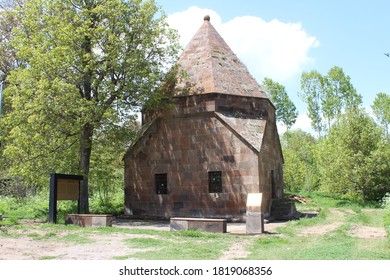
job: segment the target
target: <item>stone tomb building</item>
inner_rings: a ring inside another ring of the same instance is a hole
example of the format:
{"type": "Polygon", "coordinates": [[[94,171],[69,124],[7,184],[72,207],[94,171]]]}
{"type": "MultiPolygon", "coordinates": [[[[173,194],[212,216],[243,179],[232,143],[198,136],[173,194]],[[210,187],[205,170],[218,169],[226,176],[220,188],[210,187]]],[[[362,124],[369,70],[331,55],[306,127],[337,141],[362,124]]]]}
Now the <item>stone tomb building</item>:
{"type": "Polygon", "coordinates": [[[283,161],[280,143],[276,125],[275,109],[264,91],[257,83],[211,24],[207,15],[202,25],[181,55],[178,63],[187,74],[184,79],[177,84],[173,98],[173,107],[153,115],[143,114],[143,126],[137,139],[124,156],[125,168],[125,214],[129,215],[168,218],[173,217],[191,217],[224,218],[231,220],[245,220],[247,193],[263,193],[262,210],[267,218],[270,213],[272,199],[282,198],[283,192],[282,165],[283,161]]]}

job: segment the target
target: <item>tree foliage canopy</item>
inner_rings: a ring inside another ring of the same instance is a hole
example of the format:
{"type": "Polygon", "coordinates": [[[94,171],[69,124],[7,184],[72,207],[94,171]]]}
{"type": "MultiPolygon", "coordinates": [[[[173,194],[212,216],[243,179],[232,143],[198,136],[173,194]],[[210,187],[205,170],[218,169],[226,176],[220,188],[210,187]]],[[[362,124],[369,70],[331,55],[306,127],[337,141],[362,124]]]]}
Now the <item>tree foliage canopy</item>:
{"type": "Polygon", "coordinates": [[[301,190],[312,190],[317,188],[318,181],[318,177],[315,159],[315,150],[317,141],[313,136],[299,129],[297,130],[291,130],[284,133],[281,139],[284,159],[283,176],[286,189],[293,192],[301,190]]]}
{"type": "Polygon", "coordinates": [[[5,91],[6,101],[13,107],[0,121],[7,135],[5,153],[13,162],[11,171],[15,174],[23,175],[36,181],[51,172],[76,172],[84,175],[81,206],[83,212],[88,212],[88,186],[92,149],[96,133],[110,133],[113,128],[119,128],[129,123],[132,119],[131,112],[138,110],[152,96],[162,92],[157,90],[166,73],[167,66],[173,63],[176,58],[178,46],[176,33],[168,27],[163,12],[155,5],[154,1],[94,0],[31,0],[11,12],[19,23],[13,30],[11,44],[15,51],[18,59],[25,63],[12,71],[7,80],[8,85],[5,91]]]}
{"type": "Polygon", "coordinates": [[[325,191],[341,194],[354,195],[359,194],[363,202],[369,199],[377,199],[382,198],[387,187],[388,181],[387,177],[390,175],[390,168],[388,165],[390,158],[390,149],[382,142],[381,131],[373,120],[364,112],[360,110],[352,110],[342,115],[338,123],[333,126],[327,138],[322,140],[318,150],[318,159],[319,169],[321,176],[321,186],[325,191]]]}
{"type": "Polygon", "coordinates": [[[296,107],[289,97],[286,91],[284,86],[276,82],[269,78],[264,78],[263,84],[267,90],[270,95],[271,100],[276,108],[276,116],[277,120],[285,125],[289,130],[293,126],[296,121],[298,114],[296,107]]]}
{"type": "Polygon", "coordinates": [[[374,100],[372,107],[374,113],[377,119],[383,128],[385,133],[385,137],[389,140],[389,136],[390,114],[390,95],[389,95],[385,93],[381,92],[379,93],[378,93],[374,100]]]}
{"type": "Polygon", "coordinates": [[[308,115],[312,122],[313,129],[321,136],[325,131],[329,131],[333,122],[340,116],[343,111],[359,107],[362,102],[362,98],[353,86],[348,75],[345,75],[343,71],[340,67],[335,66],[328,71],[327,75],[323,76],[317,71],[303,72],[301,78],[301,97],[308,107],[308,115]]]}

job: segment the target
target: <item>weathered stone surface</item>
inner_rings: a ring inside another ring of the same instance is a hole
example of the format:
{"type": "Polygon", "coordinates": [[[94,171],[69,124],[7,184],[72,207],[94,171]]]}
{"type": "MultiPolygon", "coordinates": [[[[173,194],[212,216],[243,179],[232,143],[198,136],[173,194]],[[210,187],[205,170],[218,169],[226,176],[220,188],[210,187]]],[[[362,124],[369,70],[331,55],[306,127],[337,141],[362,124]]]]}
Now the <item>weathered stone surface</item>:
{"type": "Polygon", "coordinates": [[[264,232],[264,217],[263,213],[259,212],[247,212],[246,215],[246,233],[249,234],[259,234],[264,232]]]}
{"type": "Polygon", "coordinates": [[[170,221],[170,225],[171,231],[186,230],[194,229],[208,232],[221,233],[226,233],[227,229],[227,220],[225,219],[215,219],[193,218],[171,218],[170,221]]]}
{"type": "Polygon", "coordinates": [[[189,229],[188,225],[188,221],[187,220],[183,220],[175,219],[171,218],[170,221],[170,227],[171,231],[187,230],[189,229]]]}
{"type": "Polygon", "coordinates": [[[188,78],[179,83],[177,87],[179,95],[216,93],[214,92],[244,96],[261,97],[267,97],[265,93],[260,87],[255,80],[211,24],[209,20],[205,20],[203,24],[187,46],[183,52],[178,62],[188,74],[188,78]]]}
{"type": "Polygon", "coordinates": [[[113,216],[110,214],[66,214],[65,217],[65,224],[71,224],[78,225],[82,227],[87,227],[112,226],[113,216]]]}

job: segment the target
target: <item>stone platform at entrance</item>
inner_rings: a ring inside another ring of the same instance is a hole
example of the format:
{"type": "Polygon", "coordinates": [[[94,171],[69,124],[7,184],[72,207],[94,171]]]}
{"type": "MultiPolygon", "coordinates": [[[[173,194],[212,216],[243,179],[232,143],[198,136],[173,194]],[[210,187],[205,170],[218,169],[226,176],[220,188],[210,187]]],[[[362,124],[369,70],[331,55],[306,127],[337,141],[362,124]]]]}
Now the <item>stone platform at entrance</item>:
{"type": "Polygon", "coordinates": [[[204,231],[208,232],[221,233],[226,233],[227,231],[227,220],[225,219],[218,219],[196,218],[180,218],[176,217],[170,219],[170,229],[173,231],[182,230],[186,230],[195,229],[204,231]]]}
{"type": "Polygon", "coordinates": [[[112,226],[113,216],[114,215],[108,214],[66,214],[65,217],[65,224],[71,224],[78,225],[82,227],[87,227],[112,226]]]}

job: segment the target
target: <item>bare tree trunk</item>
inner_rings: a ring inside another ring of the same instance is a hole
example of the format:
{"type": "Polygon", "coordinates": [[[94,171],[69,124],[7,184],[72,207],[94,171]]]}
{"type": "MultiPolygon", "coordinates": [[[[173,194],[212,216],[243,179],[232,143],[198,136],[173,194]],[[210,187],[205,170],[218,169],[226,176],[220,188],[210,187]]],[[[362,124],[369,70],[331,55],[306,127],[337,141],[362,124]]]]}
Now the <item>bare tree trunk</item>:
{"type": "Polygon", "coordinates": [[[80,158],[80,168],[82,173],[83,179],[81,183],[80,190],[80,213],[89,213],[89,179],[90,163],[92,147],[92,139],[94,127],[90,124],[85,124],[82,133],[81,137],[80,158]]]}
{"type": "Polygon", "coordinates": [[[362,198],[363,205],[367,204],[366,203],[366,192],[364,186],[361,190],[362,198]]]}

